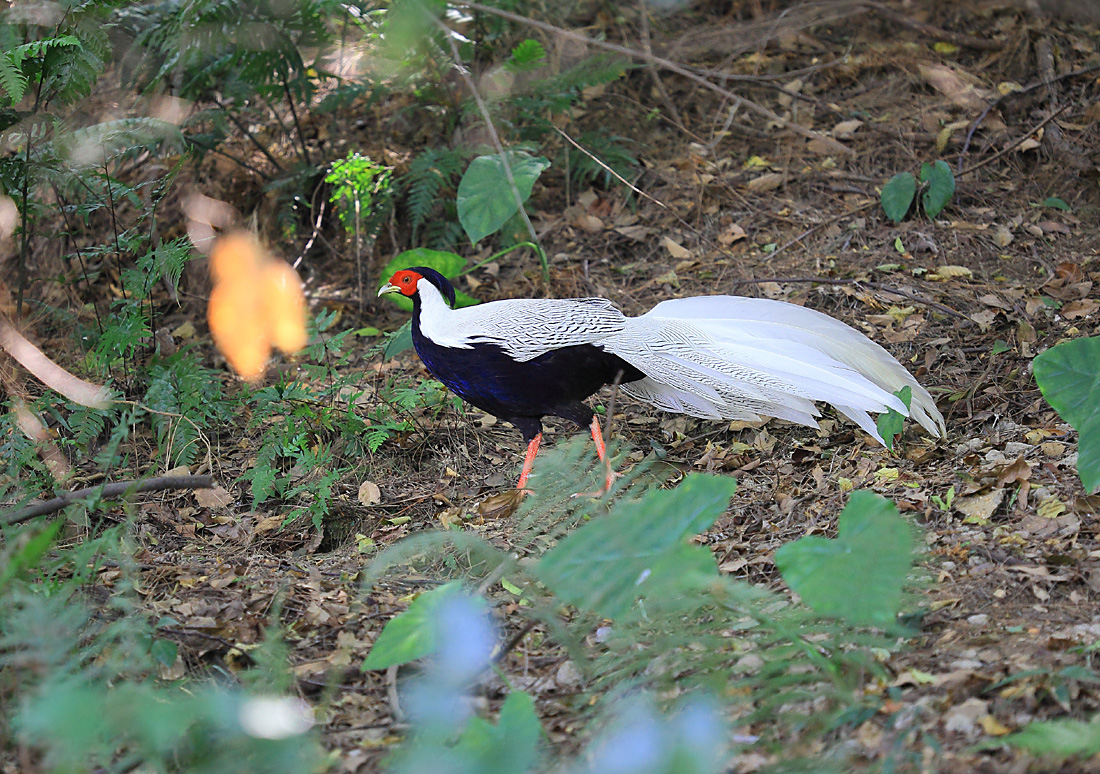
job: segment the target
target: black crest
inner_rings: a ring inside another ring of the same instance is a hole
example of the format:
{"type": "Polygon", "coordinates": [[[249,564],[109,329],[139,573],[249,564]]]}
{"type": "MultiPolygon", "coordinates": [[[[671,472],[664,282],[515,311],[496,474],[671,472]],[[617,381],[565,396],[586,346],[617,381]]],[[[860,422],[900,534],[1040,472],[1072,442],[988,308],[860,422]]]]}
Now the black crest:
{"type": "Polygon", "coordinates": [[[450,307],[454,308],[456,304],[456,292],[449,280],[437,271],[431,268],[425,267],[410,267],[410,270],[419,274],[434,285],[448,301],[450,307]]]}

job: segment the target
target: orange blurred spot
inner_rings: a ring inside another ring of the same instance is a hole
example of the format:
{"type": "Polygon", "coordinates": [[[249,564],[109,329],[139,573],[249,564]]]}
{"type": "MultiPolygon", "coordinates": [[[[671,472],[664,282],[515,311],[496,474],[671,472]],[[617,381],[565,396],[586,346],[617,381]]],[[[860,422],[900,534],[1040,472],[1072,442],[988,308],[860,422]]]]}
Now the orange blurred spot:
{"type": "Polygon", "coordinates": [[[250,381],[261,376],[273,346],[287,353],[298,351],[307,343],[305,300],[300,280],[294,269],[284,262],[268,255],[253,236],[245,232],[237,232],[220,237],[210,255],[211,273],[215,283],[208,303],[208,322],[215,344],[237,374],[250,381]]]}

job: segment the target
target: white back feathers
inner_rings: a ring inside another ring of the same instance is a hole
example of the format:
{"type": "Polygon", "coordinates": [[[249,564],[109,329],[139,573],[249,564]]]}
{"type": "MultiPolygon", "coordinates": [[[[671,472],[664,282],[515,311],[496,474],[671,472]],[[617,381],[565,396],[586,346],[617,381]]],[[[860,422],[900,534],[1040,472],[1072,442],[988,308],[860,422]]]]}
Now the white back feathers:
{"type": "Polygon", "coordinates": [[[930,394],[884,349],[850,326],[816,311],[780,301],[728,296],[708,296],[664,301],[640,317],[627,317],[605,299],[551,300],[511,300],[452,310],[432,283],[422,279],[418,282],[421,304],[420,331],[438,345],[467,349],[478,343],[497,343],[514,359],[522,362],[562,347],[590,344],[617,355],[647,376],[621,386],[624,392],[661,409],[704,418],[749,420],[768,415],[816,428],[817,401],[829,403],[882,443],[871,414],[894,410],[909,415],[937,438],[945,431],[944,421],[930,394]],[[913,391],[910,410],[893,394],[907,385],[913,391]]]}

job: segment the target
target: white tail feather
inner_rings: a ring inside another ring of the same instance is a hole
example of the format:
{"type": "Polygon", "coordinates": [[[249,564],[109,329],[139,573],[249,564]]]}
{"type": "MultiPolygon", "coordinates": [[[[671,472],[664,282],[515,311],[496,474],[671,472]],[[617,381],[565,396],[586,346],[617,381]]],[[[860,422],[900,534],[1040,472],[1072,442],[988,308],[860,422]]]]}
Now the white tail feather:
{"type": "Polygon", "coordinates": [[[764,415],[816,427],[814,401],[828,402],[879,441],[883,441],[870,414],[893,409],[910,416],[938,438],[945,430],[944,421],[930,394],[884,349],[848,325],[813,310],[778,301],[726,296],[710,296],[664,301],[639,318],[627,318],[627,326],[598,343],[645,373],[648,378],[624,385],[623,391],[659,408],[705,418],[749,419],[764,415]],[[909,412],[894,393],[907,385],[913,393],[909,412]]]}

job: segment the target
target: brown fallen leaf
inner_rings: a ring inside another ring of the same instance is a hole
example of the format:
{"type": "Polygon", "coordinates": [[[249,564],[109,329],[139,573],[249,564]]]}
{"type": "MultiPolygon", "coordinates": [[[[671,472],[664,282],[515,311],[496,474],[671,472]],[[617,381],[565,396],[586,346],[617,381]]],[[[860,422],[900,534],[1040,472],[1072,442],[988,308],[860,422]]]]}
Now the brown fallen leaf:
{"type": "Polygon", "coordinates": [[[1031,475],[1031,469],[1030,465],[1023,456],[1020,456],[1010,464],[1000,467],[994,471],[998,485],[1004,487],[1014,483],[1028,481],[1031,475]]]}
{"type": "Polygon", "coordinates": [[[760,193],[778,189],[782,185],[785,176],[780,173],[767,173],[747,182],[746,187],[751,191],[760,193]]]}
{"type": "Polygon", "coordinates": [[[491,495],[477,505],[477,514],[484,519],[496,519],[509,517],[514,513],[521,503],[525,494],[524,490],[512,489],[491,495]]]}
{"type": "Polygon", "coordinates": [[[376,504],[381,501],[381,493],[378,485],[370,481],[364,481],[360,486],[358,492],[358,501],[363,505],[368,506],[376,504]]]}
{"type": "Polygon", "coordinates": [[[234,496],[223,487],[216,486],[211,488],[195,490],[194,494],[197,502],[201,507],[210,509],[225,508],[232,504],[235,500],[234,496]]]}

